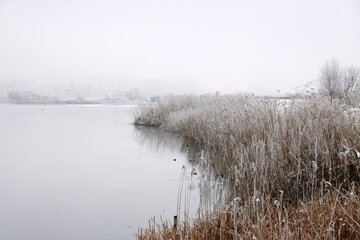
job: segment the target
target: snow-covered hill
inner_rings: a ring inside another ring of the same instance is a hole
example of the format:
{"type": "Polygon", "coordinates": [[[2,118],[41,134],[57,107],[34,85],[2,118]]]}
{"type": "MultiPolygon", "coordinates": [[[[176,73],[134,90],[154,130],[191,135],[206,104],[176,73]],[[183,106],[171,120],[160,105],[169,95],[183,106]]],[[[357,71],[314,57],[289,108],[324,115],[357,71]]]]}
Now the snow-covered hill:
{"type": "Polygon", "coordinates": [[[314,80],[315,81],[310,81],[302,85],[295,87],[288,92],[288,95],[310,95],[318,93],[318,81],[314,80]]]}

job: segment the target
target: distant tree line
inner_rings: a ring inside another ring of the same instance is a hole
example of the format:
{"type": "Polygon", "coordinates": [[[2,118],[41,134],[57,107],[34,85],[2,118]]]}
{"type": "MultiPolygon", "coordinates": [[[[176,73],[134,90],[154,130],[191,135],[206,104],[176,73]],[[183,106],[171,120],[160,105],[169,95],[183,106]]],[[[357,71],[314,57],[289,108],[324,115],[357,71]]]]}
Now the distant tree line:
{"type": "Polygon", "coordinates": [[[48,96],[31,91],[27,90],[15,90],[7,91],[7,99],[11,102],[21,104],[83,104],[106,103],[118,103],[132,101],[138,101],[146,99],[146,98],[138,88],[132,88],[125,92],[120,92],[116,94],[108,95],[91,95],[89,92],[86,96],[80,95],[76,95],[76,91],[66,94],[61,95],[61,97],[55,96],[48,96]]]}
{"type": "Polygon", "coordinates": [[[329,98],[332,103],[334,99],[342,99],[351,104],[356,100],[358,100],[360,95],[360,68],[357,66],[352,66],[342,67],[337,60],[333,59],[333,60],[325,62],[325,64],[321,66],[320,70],[319,85],[319,92],[329,97],[329,98]]]}
{"type": "Polygon", "coordinates": [[[56,100],[58,99],[49,98],[49,97],[33,93],[34,92],[28,91],[9,91],[7,94],[8,98],[12,101],[16,103],[43,103],[56,100]]]}

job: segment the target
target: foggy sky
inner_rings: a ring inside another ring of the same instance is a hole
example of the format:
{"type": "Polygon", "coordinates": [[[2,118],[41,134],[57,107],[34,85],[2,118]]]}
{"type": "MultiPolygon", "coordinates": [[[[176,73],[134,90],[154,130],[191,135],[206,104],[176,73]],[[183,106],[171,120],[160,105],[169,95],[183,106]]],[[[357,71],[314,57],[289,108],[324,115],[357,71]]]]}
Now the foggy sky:
{"type": "Polygon", "coordinates": [[[329,59],[336,58],[343,64],[360,64],[360,0],[287,0],[217,1],[195,0],[175,1],[165,0],[161,1],[79,0],[58,1],[46,0],[0,0],[0,80],[11,81],[15,80],[32,81],[37,80],[55,83],[70,81],[75,81],[87,83],[114,82],[119,86],[124,88],[135,87],[158,93],[203,92],[215,91],[228,92],[248,91],[263,94],[292,88],[317,79],[320,65],[329,59]]]}

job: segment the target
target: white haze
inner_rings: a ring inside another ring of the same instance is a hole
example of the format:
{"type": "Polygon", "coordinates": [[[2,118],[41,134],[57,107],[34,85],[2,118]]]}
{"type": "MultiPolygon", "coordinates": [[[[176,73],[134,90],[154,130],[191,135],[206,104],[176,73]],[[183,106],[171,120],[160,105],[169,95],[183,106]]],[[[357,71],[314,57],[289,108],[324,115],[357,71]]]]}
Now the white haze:
{"type": "Polygon", "coordinates": [[[360,64],[360,4],[358,0],[303,0],[207,1],[162,1],[74,0],[62,1],[40,0],[0,0],[0,81],[37,81],[55,84],[72,82],[95,85],[104,83],[126,89],[137,87],[148,93],[164,93],[201,92],[218,91],[225,92],[248,91],[263,94],[289,89],[316,79],[318,75],[319,67],[325,60],[336,58],[343,64],[360,64]]]}

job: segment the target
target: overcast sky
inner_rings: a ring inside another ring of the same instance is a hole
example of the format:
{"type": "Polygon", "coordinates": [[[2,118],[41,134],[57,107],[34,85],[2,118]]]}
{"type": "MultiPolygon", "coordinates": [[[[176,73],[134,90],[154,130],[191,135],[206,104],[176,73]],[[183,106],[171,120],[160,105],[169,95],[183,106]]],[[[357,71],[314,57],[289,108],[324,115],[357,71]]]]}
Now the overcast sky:
{"type": "Polygon", "coordinates": [[[0,80],[14,80],[21,79],[27,81],[37,80],[57,83],[62,81],[96,82],[117,82],[119,86],[126,88],[137,87],[150,91],[165,92],[205,92],[214,91],[229,92],[248,91],[263,94],[292,88],[317,78],[320,64],[329,59],[336,58],[343,64],[360,64],[360,0],[271,0],[205,1],[189,0],[175,1],[165,0],[161,1],[81,0],[0,0],[0,80]]]}

